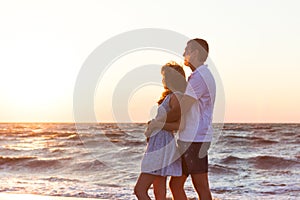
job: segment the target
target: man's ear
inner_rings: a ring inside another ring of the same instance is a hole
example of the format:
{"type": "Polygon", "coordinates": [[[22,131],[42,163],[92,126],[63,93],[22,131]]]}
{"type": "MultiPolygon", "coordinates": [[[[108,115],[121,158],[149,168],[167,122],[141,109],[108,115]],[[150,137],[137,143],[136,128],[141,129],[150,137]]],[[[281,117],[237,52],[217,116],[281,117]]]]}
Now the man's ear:
{"type": "Polygon", "coordinates": [[[196,49],[192,51],[193,56],[197,58],[198,59],[202,59],[199,57],[201,57],[199,49],[196,49]]]}
{"type": "MultiPolygon", "coordinates": [[[[191,52],[195,55],[194,56],[196,55],[199,55],[200,51],[199,53],[199,49],[195,49],[191,52]]],[[[197,57],[198,57],[199,56],[197,56],[197,57]]]]}

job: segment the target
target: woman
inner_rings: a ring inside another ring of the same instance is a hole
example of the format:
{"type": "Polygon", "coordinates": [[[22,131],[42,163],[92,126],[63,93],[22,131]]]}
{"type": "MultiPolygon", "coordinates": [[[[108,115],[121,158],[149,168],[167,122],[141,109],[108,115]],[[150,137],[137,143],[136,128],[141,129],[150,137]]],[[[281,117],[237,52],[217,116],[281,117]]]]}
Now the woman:
{"type": "MultiPolygon", "coordinates": [[[[141,173],[134,189],[136,195],[139,200],[146,200],[150,199],[147,192],[152,183],[154,188],[154,193],[156,200],[166,200],[166,182],[167,176],[182,176],[182,171],[180,155],[177,150],[176,141],[174,137],[174,130],[178,129],[178,127],[167,127],[168,130],[156,128],[157,124],[164,124],[168,112],[172,109],[180,109],[179,104],[179,99],[185,90],[186,86],[185,74],[183,68],[178,64],[174,62],[171,62],[164,65],[161,70],[162,78],[162,82],[164,87],[164,91],[158,103],[159,105],[156,118],[149,122],[148,128],[145,133],[148,143],[147,148],[142,161],[141,168],[141,173]]],[[[180,121],[180,114],[179,117],[173,121],[180,121]]]]}

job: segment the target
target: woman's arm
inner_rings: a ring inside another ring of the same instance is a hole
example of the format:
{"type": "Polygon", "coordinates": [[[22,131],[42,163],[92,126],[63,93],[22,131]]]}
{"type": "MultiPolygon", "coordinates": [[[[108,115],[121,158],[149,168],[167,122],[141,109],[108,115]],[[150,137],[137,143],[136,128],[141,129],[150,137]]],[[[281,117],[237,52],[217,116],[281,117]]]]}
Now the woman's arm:
{"type": "Polygon", "coordinates": [[[188,95],[184,95],[178,100],[177,98],[177,101],[173,101],[173,109],[169,110],[171,111],[167,113],[166,126],[166,128],[170,127],[168,123],[180,122],[177,125],[177,129],[176,130],[184,128],[185,124],[185,120],[184,118],[185,114],[189,111],[192,106],[197,100],[194,98],[188,95]],[[173,120],[175,121],[172,121],[173,120]]]}

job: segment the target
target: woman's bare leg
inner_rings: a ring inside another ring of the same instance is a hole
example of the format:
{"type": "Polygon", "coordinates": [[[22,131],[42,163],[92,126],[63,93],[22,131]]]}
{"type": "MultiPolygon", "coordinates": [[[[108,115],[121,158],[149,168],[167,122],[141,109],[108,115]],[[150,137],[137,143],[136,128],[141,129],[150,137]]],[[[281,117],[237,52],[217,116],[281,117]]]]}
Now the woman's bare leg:
{"type": "Polygon", "coordinates": [[[141,173],[138,179],[134,189],[134,192],[138,199],[139,200],[151,200],[148,194],[148,190],[153,182],[154,180],[157,176],[149,174],[143,173],[141,173]]]}

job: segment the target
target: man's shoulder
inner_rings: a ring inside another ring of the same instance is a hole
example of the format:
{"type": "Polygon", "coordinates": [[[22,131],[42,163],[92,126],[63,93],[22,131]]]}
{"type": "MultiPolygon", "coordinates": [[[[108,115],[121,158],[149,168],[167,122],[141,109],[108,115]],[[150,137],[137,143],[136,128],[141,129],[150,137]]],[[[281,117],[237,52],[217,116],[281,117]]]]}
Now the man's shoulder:
{"type": "Polygon", "coordinates": [[[198,78],[199,79],[201,80],[202,79],[206,82],[215,82],[215,80],[214,76],[211,71],[208,67],[203,67],[200,71],[199,69],[198,78]]]}

